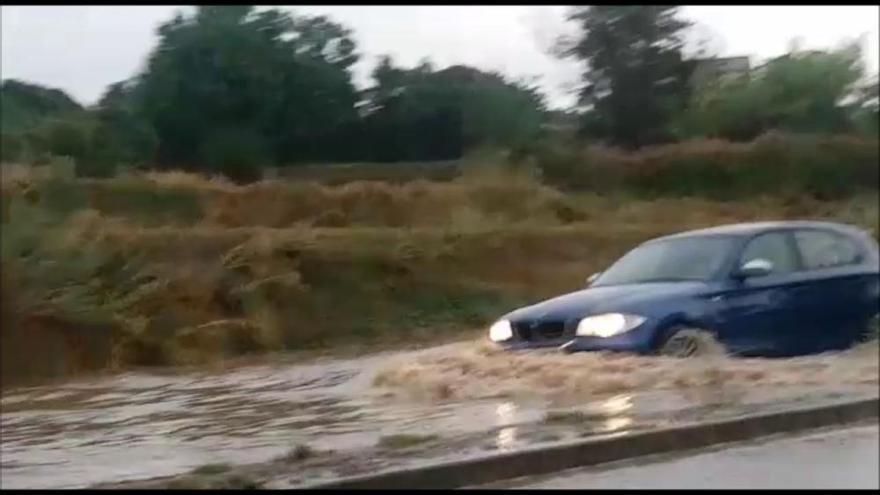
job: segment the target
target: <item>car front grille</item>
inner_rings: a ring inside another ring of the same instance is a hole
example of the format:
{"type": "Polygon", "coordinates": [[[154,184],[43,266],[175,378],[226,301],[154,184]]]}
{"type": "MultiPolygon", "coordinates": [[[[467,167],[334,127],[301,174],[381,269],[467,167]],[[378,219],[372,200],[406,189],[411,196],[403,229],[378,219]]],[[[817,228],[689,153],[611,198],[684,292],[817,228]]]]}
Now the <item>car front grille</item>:
{"type": "Polygon", "coordinates": [[[521,339],[527,341],[534,341],[551,340],[559,338],[564,335],[565,325],[563,321],[548,321],[542,322],[522,321],[514,324],[515,331],[521,339]]]}

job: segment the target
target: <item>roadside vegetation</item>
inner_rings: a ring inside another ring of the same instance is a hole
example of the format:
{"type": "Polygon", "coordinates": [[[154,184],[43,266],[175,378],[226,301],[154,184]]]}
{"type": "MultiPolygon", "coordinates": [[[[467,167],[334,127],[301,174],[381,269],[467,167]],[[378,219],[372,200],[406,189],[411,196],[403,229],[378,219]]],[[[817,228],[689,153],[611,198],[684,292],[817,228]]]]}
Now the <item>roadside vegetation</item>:
{"type": "Polygon", "coordinates": [[[3,379],[10,382],[82,371],[140,366],[203,364],[241,355],[352,344],[396,345],[470,335],[504,310],[583,286],[587,277],[642,240],[675,231],[737,221],[796,218],[831,218],[875,230],[878,221],[877,190],[852,184],[852,192],[836,199],[818,199],[809,195],[755,195],[730,201],[674,195],[643,198],[623,193],[563,192],[522,173],[497,166],[493,172],[467,173],[450,182],[354,182],[338,186],[273,180],[245,186],[178,173],[154,174],[99,180],[66,177],[62,171],[28,168],[14,180],[4,180],[2,239],[3,379]],[[53,359],[32,359],[36,353],[53,359]]]}

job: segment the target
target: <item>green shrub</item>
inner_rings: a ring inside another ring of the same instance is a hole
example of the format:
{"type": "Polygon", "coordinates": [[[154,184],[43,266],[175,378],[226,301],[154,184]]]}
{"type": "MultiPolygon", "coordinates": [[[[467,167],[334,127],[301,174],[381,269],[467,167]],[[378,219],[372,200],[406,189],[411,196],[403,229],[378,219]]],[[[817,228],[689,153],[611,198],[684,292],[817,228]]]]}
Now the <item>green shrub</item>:
{"type": "Polygon", "coordinates": [[[597,147],[558,149],[546,149],[537,158],[547,182],[560,187],[605,192],[632,192],[642,195],[700,196],[724,199],[732,199],[769,194],[807,195],[818,198],[838,198],[867,189],[877,190],[880,177],[880,147],[877,140],[851,136],[793,135],[773,133],[764,135],[749,143],[734,143],[721,140],[695,140],[669,145],[647,148],[631,153],[597,147]]]}
{"type": "Polygon", "coordinates": [[[15,162],[20,161],[24,153],[25,143],[23,138],[18,134],[5,133],[0,133],[0,161],[7,162],[15,162]]]}
{"type": "Polygon", "coordinates": [[[89,147],[90,135],[90,128],[86,122],[70,120],[53,119],[45,122],[37,131],[37,139],[42,145],[43,149],[56,156],[66,156],[78,160],[86,158],[89,147]]]}
{"type": "Polygon", "coordinates": [[[252,131],[245,129],[221,129],[212,133],[203,141],[198,154],[207,168],[214,172],[218,172],[235,181],[245,183],[259,180],[262,176],[262,167],[271,166],[270,157],[266,150],[270,149],[269,144],[263,137],[252,131]]]}

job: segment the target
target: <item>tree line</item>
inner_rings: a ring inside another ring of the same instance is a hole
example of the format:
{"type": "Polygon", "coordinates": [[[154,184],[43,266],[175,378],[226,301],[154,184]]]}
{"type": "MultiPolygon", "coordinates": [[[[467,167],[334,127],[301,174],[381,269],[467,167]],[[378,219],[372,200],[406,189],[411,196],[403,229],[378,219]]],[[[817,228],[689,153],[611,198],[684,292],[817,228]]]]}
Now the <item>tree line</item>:
{"type": "Polygon", "coordinates": [[[697,137],[749,140],[771,129],[817,133],[877,132],[877,82],[866,82],[857,44],[830,51],[794,51],[742,76],[695,85],[691,79],[699,61],[684,55],[684,38],[691,26],[674,6],[600,6],[572,7],[569,19],[580,27],[576,37],[560,40],[558,56],[576,58],[584,68],[578,111],[550,111],[538,86],[462,65],[437,69],[427,60],[413,68],[402,67],[385,55],[371,74],[371,86],[359,91],[352,82],[352,66],[360,59],[351,30],[325,16],[299,16],[277,9],[257,9],[252,6],[198,6],[192,14],[179,13],[158,27],[159,42],[149,55],[143,70],[132,78],[110,85],[95,106],[85,109],[62,92],[17,80],[5,80],[0,91],[3,161],[31,161],[47,156],[72,156],[81,175],[110,175],[119,163],[222,173],[242,181],[259,177],[264,166],[328,162],[382,162],[452,160],[477,147],[495,147],[529,154],[555,129],[553,122],[577,121],[579,139],[633,148],[697,137]]]}

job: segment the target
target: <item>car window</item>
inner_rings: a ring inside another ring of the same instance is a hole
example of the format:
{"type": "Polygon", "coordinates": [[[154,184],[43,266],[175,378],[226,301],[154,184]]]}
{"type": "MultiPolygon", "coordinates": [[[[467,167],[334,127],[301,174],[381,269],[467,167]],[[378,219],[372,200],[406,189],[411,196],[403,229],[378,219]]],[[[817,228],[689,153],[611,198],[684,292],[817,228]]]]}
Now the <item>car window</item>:
{"type": "Polygon", "coordinates": [[[606,270],[592,285],[596,286],[654,282],[690,280],[708,280],[720,270],[734,245],[734,240],[726,236],[707,236],[705,237],[689,237],[651,242],[638,247],[628,253],[606,270]]]}
{"type": "Polygon", "coordinates": [[[853,242],[842,235],[832,232],[817,230],[801,230],[794,233],[797,246],[806,269],[818,269],[845,265],[857,263],[859,259],[859,251],[853,242]]]}
{"type": "Polygon", "coordinates": [[[740,262],[740,266],[756,259],[763,259],[769,261],[773,264],[773,268],[772,273],[777,274],[789,273],[797,270],[797,266],[796,253],[792,247],[787,233],[779,232],[774,232],[760,235],[751,240],[744,250],[740,262]]]}

